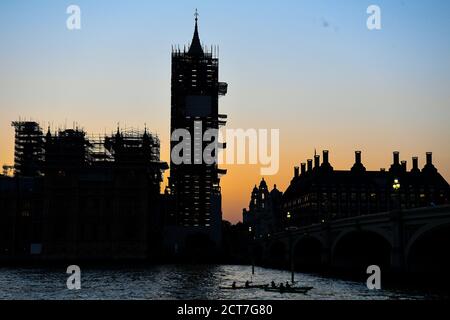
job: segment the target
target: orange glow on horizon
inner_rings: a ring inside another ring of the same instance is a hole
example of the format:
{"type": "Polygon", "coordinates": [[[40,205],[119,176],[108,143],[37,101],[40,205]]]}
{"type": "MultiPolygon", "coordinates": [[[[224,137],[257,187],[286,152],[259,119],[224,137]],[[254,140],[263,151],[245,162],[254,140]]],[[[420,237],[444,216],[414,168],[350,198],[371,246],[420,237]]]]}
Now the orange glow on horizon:
{"type": "MultiPolygon", "coordinates": [[[[229,170],[227,174],[221,178],[223,219],[236,223],[242,220],[242,208],[248,208],[251,192],[254,186],[259,184],[262,178],[259,165],[228,165],[224,164],[219,167],[229,170]]],[[[388,169],[392,161],[392,152],[398,149],[388,144],[384,146],[376,145],[367,145],[363,148],[352,148],[342,139],[338,136],[332,139],[337,142],[333,148],[317,146],[317,153],[322,156],[322,150],[330,150],[330,162],[335,170],[349,170],[354,162],[354,151],[362,149],[362,161],[367,170],[378,170],[382,168],[388,169]]],[[[298,145],[293,141],[289,141],[282,135],[280,149],[280,169],[277,175],[264,177],[270,189],[276,184],[278,189],[284,192],[289,185],[294,173],[294,168],[314,156],[314,145],[299,140],[298,145]]],[[[425,163],[425,152],[429,151],[438,150],[433,152],[433,162],[440,173],[448,180],[450,179],[450,167],[446,164],[450,163],[450,152],[441,150],[437,146],[427,149],[417,148],[412,144],[399,150],[401,159],[408,161],[408,169],[411,169],[411,156],[419,156],[419,164],[421,168],[425,163]]],[[[6,164],[12,165],[14,161],[14,131],[12,127],[1,128],[3,132],[8,133],[0,136],[0,165],[6,164]]],[[[168,134],[160,134],[161,142],[161,160],[169,163],[169,149],[168,134]]],[[[171,170],[167,170],[164,175],[164,182],[161,188],[162,193],[167,184],[167,180],[171,170]]]]}

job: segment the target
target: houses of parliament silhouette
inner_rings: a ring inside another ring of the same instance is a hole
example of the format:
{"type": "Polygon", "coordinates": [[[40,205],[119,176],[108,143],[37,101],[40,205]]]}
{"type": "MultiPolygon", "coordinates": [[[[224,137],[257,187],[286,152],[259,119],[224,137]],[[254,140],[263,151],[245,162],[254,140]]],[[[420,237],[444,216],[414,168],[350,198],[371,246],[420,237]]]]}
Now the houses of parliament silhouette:
{"type": "MultiPolygon", "coordinates": [[[[200,260],[215,258],[218,254],[221,242],[222,209],[220,183],[220,176],[227,172],[214,164],[207,164],[202,161],[189,164],[175,164],[171,157],[169,184],[164,193],[160,193],[163,172],[168,169],[167,163],[160,161],[160,143],[158,137],[147,130],[123,129],[118,127],[116,133],[108,136],[91,136],[77,127],[69,129],[59,129],[53,134],[49,128],[45,135],[38,123],[31,121],[18,121],[11,123],[15,129],[15,161],[13,178],[7,174],[8,166],[0,177],[0,257],[7,259],[64,260],[68,259],[105,260],[137,259],[154,261],[163,257],[200,260]]],[[[178,129],[188,130],[194,138],[192,152],[198,149],[203,153],[205,143],[195,138],[194,132],[200,125],[203,132],[226,124],[226,116],[218,112],[218,98],[227,93],[227,84],[219,81],[219,68],[218,49],[213,47],[209,50],[201,45],[198,28],[198,15],[196,11],[194,33],[192,42],[188,49],[172,48],[172,58],[171,133],[178,129]]],[[[171,148],[178,142],[172,141],[171,148]]]]}
{"type": "MultiPolygon", "coordinates": [[[[160,160],[160,140],[147,129],[139,130],[118,127],[109,135],[91,136],[78,127],[44,131],[37,122],[29,121],[16,121],[11,124],[15,130],[15,163],[11,175],[8,166],[0,177],[0,260],[34,261],[73,260],[115,261],[134,260],[158,262],[172,259],[194,261],[211,261],[220,258],[223,241],[222,201],[220,179],[227,172],[216,164],[205,163],[203,159],[196,159],[191,163],[179,163],[171,157],[169,181],[165,191],[161,193],[162,176],[170,165],[160,160]]],[[[355,153],[355,165],[348,171],[333,170],[328,158],[328,151],[324,151],[322,164],[318,155],[294,169],[294,176],[287,190],[283,192],[275,187],[271,192],[264,180],[252,192],[249,209],[244,210],[244,230],[235,236],[244,239],[237,245],[245,246],[243,262],[248,262],[247,241],[252,238],[264,238],[279,234],[281,238],[288,227],[303,227],[351,217],[369,215],[400,208],[416,208],[449,204],[449,185],[433,166],[431,153],[427,154],[427,162],[423,169],[419,170],[417,157],[413,159],[413,168],[409,172],[396,153],[390,170],[367,171],[361,162],[361,153],[355,153]],[[397,179],[404,185],[399,192],[393,192],[391,183],[397,179]]],[[[202,133],[225,125],[227,116],[219,112],[219,97],[226,95],[228,84],[219,81],[219,67],[218,48],[202,46],[198,29],[198,15],[196,12],[193,38],[189,48],[174,47],[172,51],[171,106],[171,134],[180,129],[186,130],[194,139],[189,142],[191,152],[188,156],[193,160],[197,151],[203,153],[206,143],[195,136],[195,131],[201,129],[202,133]]],[[[281,250],[272,250],[272,260],[282,259],[281,250]]],[[[172,150],[179,141],[170,141],[172,150]]],[[[225,144],[215,142],[223,148],[225,144]]]]}

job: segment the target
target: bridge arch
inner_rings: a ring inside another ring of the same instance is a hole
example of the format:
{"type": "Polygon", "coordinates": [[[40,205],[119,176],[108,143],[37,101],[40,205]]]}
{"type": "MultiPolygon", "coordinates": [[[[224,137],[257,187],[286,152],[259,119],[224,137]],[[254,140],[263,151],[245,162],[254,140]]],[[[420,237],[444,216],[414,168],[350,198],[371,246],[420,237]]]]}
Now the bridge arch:
{"type": "Polygon", "coordinates": [[[391,247],[393,246],[392,241],[390,235],[376,228],[372,228],[368,227],[370,228],[345,230],[339,233],[338,236],[333,239],[332,242],[331,248],[332,252],[334,252],[336,246],[342,238],[347,236],[348,234],[355,233],[368,233],[377,235],[381,238],[388,242],[391,247]]]}
{"type": "Polygon", "coordinates": [[[450,271],[450,257],[447,251],[450,246],[450,220],[447,220],[427,225],[421,228],[413,235],[409,241],[405,251],[405,255],[407,270],[414,273],[421,273],[431,277],[432,275],[439,276],[444,275],[450,271]]]}
{"type": "Polygon", "coordinates": [[[377,265],[383,270],[389,270],[391,266],[392,245],[390,239],[383,234],[373,230],[353,230],[351,231],[343,232],[335,240],[332,247],[332,264],[334,268],[342,270],[354,271],[354,274],[365,274],[367,267],[371,265],[377,265]]]}
{"type": "Polygon", "coordinates": [[[305,235],[296,240],[293,244],[293,255],[294,265],[296,269],[304,271],[319,271],[323,266],[323,252],[325,246],[323,240],[317,237],[309,235],[305,235]]]}

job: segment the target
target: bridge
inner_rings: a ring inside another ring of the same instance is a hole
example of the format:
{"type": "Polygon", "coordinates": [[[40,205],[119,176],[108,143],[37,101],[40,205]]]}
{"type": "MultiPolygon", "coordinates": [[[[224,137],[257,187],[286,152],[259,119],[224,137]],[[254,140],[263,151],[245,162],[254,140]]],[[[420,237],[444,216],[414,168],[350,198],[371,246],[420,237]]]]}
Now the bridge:
{"type": "Polygon", "coordinates": [[[368,265],[379,265],[381,269],[396,272],[444,273],[449,271],[450,225],[450,205],[406,210],[399,210],[376,214],[352,217],[299,228],[291,227],[282,232],[254,240],[252,248],[253,257],[256,264],[284,268],[288,267],[311,271],[328,269],[351,270],[365,272],[368,265]]]}

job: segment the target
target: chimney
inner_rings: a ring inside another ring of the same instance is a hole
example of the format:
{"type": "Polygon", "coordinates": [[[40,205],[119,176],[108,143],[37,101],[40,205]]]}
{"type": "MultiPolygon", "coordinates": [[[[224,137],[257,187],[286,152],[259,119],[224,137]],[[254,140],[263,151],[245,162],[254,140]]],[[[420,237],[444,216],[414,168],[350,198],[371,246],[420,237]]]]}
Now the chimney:
{"type": "Polygon", "coordinates": [[[401,165],[403,172],[406,172],[407,170],[407,161],[401,161],[401,165]]]}
{"type": "Polygon", "coordinates": [[[307,166],[308,172],[311,172],[313,169],[313,161],[312,159],[308,159],[307,162],[307,166]]]}
{"type": "Polygon", "coordinates": [[[400,164],[399,156],[399,152],[397,151],[396,150],[393,154],[393,164],[396,165],[400,164]]]}
{"type": "Polygon", "coordinates": [[[314,158],[314,163],[315,169],[319,169],[320,165],[320,157],[319,155],[315,155],[314,158]]]}
{"type": "Polygon", "coordinates": [[[301,173],[302,175],[306,173],[306,163],[301,163],[301,173]]]}
{"type": "Polygon", "coordinates": [[[362,163],[361,156],[361,151],[355,151],[355,162],[351,169],[351,171],[356,172],[365,172],[366,170],[366,169],[362,163]]]}
{"type": "Polygon", "coordinates": [[[329,162],[329,152],[328,150],[324,150],[323,153],[323,164],[328,164],[329,162]]]}
{"type": "Polygon", "coordinates": [[[413,172],[417,172],[419,171],[418,158],[419,157],[413,157],[412,159],[413,167],[411,171],[413,172]]]}
{"type": "Polygon", "coordinates": [[[422,172],[431,173],[437,173],[437,170],[433,164],[432,157],[432,152],[427,152],[426,155],[426,164],[423,169],[422,172]]]}
{"type": "Polygon", "coordinates": [[[357,164],[361,164],[362,160],[361,157],[361,151],[355,151],[355,163],[357,164]]]}
{"type": "Polygon", "coordinates": [[[428,165],[432,165],[432,152],[427,152],[426,155],[426,164],[428,165]]]}
{"type": "Polygon", "coordinates": [[[299,175],[299,167],[297,166],[295,167],[294,168],[294,177],[298,177],[299,175]]]}

